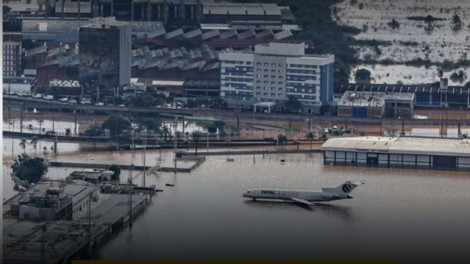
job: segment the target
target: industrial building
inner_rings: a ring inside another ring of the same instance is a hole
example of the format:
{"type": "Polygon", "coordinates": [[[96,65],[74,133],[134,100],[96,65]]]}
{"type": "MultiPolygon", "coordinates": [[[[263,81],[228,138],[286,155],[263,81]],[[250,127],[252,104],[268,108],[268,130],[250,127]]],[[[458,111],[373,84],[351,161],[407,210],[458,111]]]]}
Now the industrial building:
{"type": "Polygon", "coordinates": [[[470,139],[450,138],[403,137],[341,137],[329,139],[320,147],[324,154],[324,164],[377,167],[392,167],[405,168],[428,169],[465,170],[470,170],[470,139]]]}
{"type": "Polygon", "coordinates": [[[11,211],[13,216],[17,216],[19,220],[48,221],[64,219],[71,220],[72,218],[72,197],[63,193],[63,185],[59,182],[38,182],[33,189],[23,194],[18,204],[11,205],[11,211]]]}
{"type": "Polygon", "coordinates": [[[18,15],[41,16],[46,18],[79,19],[94,17],[106,17],[113,16],[122,21],[161,21],[167,27],[196,27],[202,24],[224,24],[242,27],[245,26],[263,28],[281,28],[286,26],[295,27],[295,19],[288,6],[279,6],[273,3],[222,3],[211,0],[100,0],[83,0],[41,1],[33,0],[26,4],[19,0],[11,0],[6,3],[12,10],[11,15],[18,15]]]}
{"type": "Polygon", "coordinates": [[[338,84],[335,88],[335,93],[341,94],[347,91],[362,92],[362,91],[371,92],[402,93],[415,93],[415,106],[422,107],[457,107],[470,108],[470,87],[464,86],[448,86],[447,79],[442,79],[440,82],[425,84],[401,85],[403,84],[357,84],[353,83],[347,84],[338,84]]]}
{"type": "Polygon", "coordinates": [[[254,51],[250,50],[237,51],[230,49],[222,51],[219,55],[220,65],[221,95],[229,100],[282,103],[291,96],[300,101],[304,112],[310,113],[319,112],[320,105],[332,103],[333,97],[334,55],[305,55],[306,43],[273,43],[256,45],[254,51]]]}
{"type": "Polygon", "coordinates": [[[3,53],[2,59],[3,65],[3,77],[12,76],[20,76],[22,71],[21,57],[22,57],[22,33],[16,33],[10,32],[12,33],[4,32],[3,35],[2,51],[3,53]]]}
{"type": "Polygon", "coordinates": [[[414,116],[415,93],[397,93],[375,92],[360,92],[346,91],[338,104],[338,116],[343,117],[353,117],[376,118],[386,117],[399,118],[410,118],[414,116]]]}
{"type": "Polygon", "coordinates": [[[80,66],[79,68],[81,83],[95,81],[106,90],[113,90],[115,87],[125,85],[130,83],[131,73],[131,29],[128,23],[117,21],[112,17],[110,18],[93,20],[91,24],[85,25],[80,27],[80,40],[79,44],[80,50],[79,56],[80,60],[80,66]]]}

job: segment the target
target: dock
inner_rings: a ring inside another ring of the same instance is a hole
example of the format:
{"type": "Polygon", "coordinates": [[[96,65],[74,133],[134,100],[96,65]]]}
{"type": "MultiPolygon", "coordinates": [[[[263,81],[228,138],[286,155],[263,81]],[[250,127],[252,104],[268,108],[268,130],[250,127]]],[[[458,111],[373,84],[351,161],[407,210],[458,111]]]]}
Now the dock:
{"type": "MultiPolygon", "coordinates": [[[[188,173],[195,169],[199,166],[205,161],[205,157],[201,156],[195,157],[185,157],[177,158],[177,163],[176,172],[188,173]]],[[[49,161],[49,166],[54,167],[84,168],[99,169],[108,169],[110,165],[109,164],[95,163],[71,162],[57,161],[49,161]]],[[[140,170],[153,171],[174,172],[176,167],[168,165],[165,166],[148,166],[136,165],[120,164],[116,164],[123,170],[140,170]]]]}
{"type": "Polygon", "coordinates": [[[4,235],[3,239],[4,243],[4,251],[3,260],[5,264],[28,263],[67,263],[70,259],[80,258],[101,246],[133,222],[145,209],[149,201],[148,195],[132,195],[132,211],[130,207],[129,195],[121,194],[109,194],[104,197],[103,201],[90,210],[92,214],[84,216],[77,221],[66,221],[62,220],[50,222],[19,221],[16,219],[8,218],[4,219],[4,235]]]}

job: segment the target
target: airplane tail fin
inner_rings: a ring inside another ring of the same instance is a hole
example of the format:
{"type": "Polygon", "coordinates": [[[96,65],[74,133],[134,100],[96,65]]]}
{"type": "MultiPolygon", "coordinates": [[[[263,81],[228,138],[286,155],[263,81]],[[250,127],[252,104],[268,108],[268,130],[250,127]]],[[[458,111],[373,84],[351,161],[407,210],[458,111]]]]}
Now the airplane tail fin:
{"type": "Polygon", "coordinates": [[[347,181],[337,187],[326,187],[322,188],[324,192],[329,192],[339,194],[347,195],[352,192],[355,188],[363,184],[364,184],[364,182],[354,181],[347,181]]]}

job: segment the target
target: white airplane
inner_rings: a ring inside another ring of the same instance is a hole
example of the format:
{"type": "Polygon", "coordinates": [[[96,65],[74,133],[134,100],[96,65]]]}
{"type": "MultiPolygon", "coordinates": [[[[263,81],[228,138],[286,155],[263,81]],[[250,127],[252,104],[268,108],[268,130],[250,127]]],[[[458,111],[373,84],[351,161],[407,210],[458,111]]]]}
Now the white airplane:
{"type": "Polygon", "coordinates": [[[255,202],[257,198],[258,199],[279,200],[290,201],[304,205],[312,205],[316,202],[324,202],[343,199],[349,199],[354,198],[349,195],[355,188],[365,183],[364,182],[354,181],[347,181],[337,187],[323,187],[321,191],[307,190],[283,189],[251,189],[243,193],[243,197],[248,198],[252,198],[255,202]]]}

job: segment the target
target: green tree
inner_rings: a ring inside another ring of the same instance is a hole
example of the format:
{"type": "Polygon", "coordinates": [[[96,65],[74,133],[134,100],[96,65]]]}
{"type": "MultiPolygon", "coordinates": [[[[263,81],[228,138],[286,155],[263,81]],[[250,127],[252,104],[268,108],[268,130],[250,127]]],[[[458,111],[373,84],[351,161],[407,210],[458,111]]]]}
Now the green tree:
{"type": "Polygon", "coordinates": [[[216,120],[215,122],[214,120],[214,124],[218,130],[219,129],[221,131],[223,131],[225,126],[225,122],[220,120],[216,120]]]}
{"type": "Polygon", "coordinates": [[[18,157],[11,166],[13,173],[13,175],[17,177],[22,180],[32,183],[37,183],[44,175],[47,171],[47,167],[42,158],[32,158],[28,155],[24,153],[23,154],[18,156],[18,157]]]}
{"type": "Polygon", "coordinates": [[[360,69],[358,69],[355,74],[355,79],[358,80],[370,80],[371,78],[371,72],[369,70],[362,68],[360,69]]]}
{"type": "Polygon", "coordinates": [[[314,139],[314,134],[312,132],[308,132],[305,136],[307,140],[308,139],[310,142],[310,149],[312,149],[312,142],[314,139]]]}
{"type": "Polygon", "coordinates": [[[131,127],[131,122],[127,119],[123,117],[115,115],[111,115],[105,122],[104,121],[101,127],[104,129],[108,129],[110,132],[111,136],[117,136],[121,134],[124,130],[132,128],[131,127]]]}
{"type": "Polygon", "coordinates": [[[29,144],[32,145],[35,151],[35,156],[37,153],[37,145],[39,141],[38,140],[37,136],[33,136],[30,140],[29,144]]]}
{"type": "Polygon", "coordinates": [[[169,126],[164,125],[166,126],[163,126],[161,130],[161,134],[164,139],[164,141],[167,141],[169,137],[173,136],[172,135],[171,132],[168,127],[169,126]]]}
{"type": "Polygon", "coordinates": [[[19,145],[23,150],[23,154],[26,154],[25,148],[26,150],[26,145],[28,144],[27,140],[23,138],[22,140],[21,138],[19,145]]]}
{"type": "Polygon", "coordinates": [[[154,130],[152,131],[158,132],[160,129],[161,125],[161,121],[158,119],[154,118],[142,117],[139,121],[140,126],[149,130],[154,130]]]}
{"type": "Polygon", "coordinates": [[[3,15],[4,19],[8,13],[9,15],[9,13],[11,10],[11,8],[9,6],[5,5],[3,5],[2,7],[3,15]]]}
{"type": "Polygon", "coordinates": [[[116,165],[117,164],[113,164],[107,169],[114,172],[113,177],[112,175],[112,180],[118,180],[121,172],[120,166],[116,165]]]}
{"type": "Polygon", "coordinates": [[[393,18],[391,22],[387,23],[389,24],[387,25],[393,29],[399,29],[400,25],[398,21],[393,18]]]}
{"type": "Polygon", "coordinates": [[[195,155],[197,156],[198,143],[200,138],[202,137],[202,134],[198,131],[194,131],[192,134],[192,138],[195,143],[195,155]]]}
{"type": "Polygon", "coordinates": [[[296,140],[294,142],[295,147],[296,145],[297,150],[298,150],[300,145],[300,141],[296,140]]]}
{"type": "Polygon", "coordinates": [[[288,100],[284,102],[284,107],[287,112],[288,112],[298,113],[302,106],[300,102],[296,97],[292,96],[288,96],[288,100]]]}
{"type": "Polygon", "coordinates": [[[131,97],[126,100],[126,104],[129,105],[136,107],[153,107],[157,105],[157,99],[151,95],[147,94],[138,94],[131,97]]]}
{"type": "Polygon", "coordinates": [[[93,125],[82,133],[84,134],[82,135],[90,137],[102,136],[103,134],[103,130],[100,126],[94,125],[93,125]]]}
{"type": "Polygon", "coordinates": [[[280,145],[282,149],[284,149],[284,145],[286,144],[288,139],[287,136],[283,135],[284,134],[279,134],[278,137],[278,145],[280,145]]]}
{"type": "Polygon", "coordinates": [[[460,30],[462,28],[462,24],[463,24],[460,18],[460,16],[458,16],[455,12],[452,18],[453,30],[456,31],[460,30]]]}

